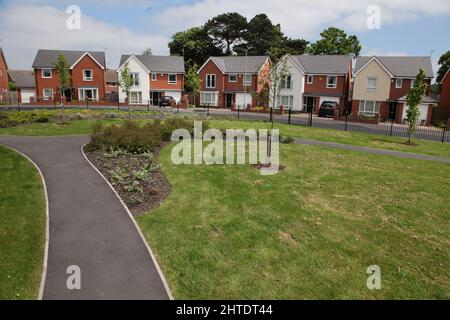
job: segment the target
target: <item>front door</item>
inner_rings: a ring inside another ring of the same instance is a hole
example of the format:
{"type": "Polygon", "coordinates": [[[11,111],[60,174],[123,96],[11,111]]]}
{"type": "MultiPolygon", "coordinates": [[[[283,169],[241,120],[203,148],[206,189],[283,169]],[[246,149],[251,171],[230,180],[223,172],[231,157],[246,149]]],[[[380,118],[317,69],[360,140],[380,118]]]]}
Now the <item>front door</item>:
{"type": "Polygon", "coordinates": [[[394,120],[396,119],[397,109],[397,102],[390,102],[389,106],[389,110],[388,119],[390,120],[394,120]]]}
{"type": "Polygon", "coordinates": [[[313,112],[314,108],[314,99],[315,101],[314,97],[307,97],[307,111],[308,113],[313,112]]]}
{"type": "Polygon", "coordinates": [[[150,95],[151,101],[150,101],[152,106],[159,106],[160,98],[161,100],[162,93],[158,91],[153,91],[149,93],[151,94],[150,95]]]}
{"type": "Polygon", "coordinates": [[[231,93],[228,93],[226,96],[226,108],[231,108],[233,103],[235,102],[235,94],[231,93]]]}

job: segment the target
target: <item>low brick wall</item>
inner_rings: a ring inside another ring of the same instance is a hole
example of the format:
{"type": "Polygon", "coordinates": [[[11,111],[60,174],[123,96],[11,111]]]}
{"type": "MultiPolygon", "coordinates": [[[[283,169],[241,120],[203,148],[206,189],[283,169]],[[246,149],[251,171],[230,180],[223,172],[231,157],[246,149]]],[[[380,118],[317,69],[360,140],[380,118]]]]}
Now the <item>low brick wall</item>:
{"type": "MultiPolygon", "coordinates": [[[[373,118],[363,117],[357,116],[359,115],[354,115],[352,114],[348,115],[347,120],[348,122],[361,123],[370,124],[374,124],[378,125],[380,122],[380,115],[378,112],[373,118]]],[[[339,112],[337,109],[334,115],[334,120],[346,121],[346,116],[339,116],[339,112]]]]}

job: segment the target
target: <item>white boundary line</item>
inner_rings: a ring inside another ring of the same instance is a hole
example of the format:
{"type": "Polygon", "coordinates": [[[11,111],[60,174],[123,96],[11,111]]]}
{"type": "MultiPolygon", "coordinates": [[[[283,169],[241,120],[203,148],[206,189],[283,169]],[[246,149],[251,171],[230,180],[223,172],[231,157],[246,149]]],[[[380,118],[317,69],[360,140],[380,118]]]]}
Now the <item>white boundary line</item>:
{"type": "Polygon", "coordinates": [[[44,191],[46,206],[46,220],[45,243],[43,269],[40,284],[38,296],[38,300],[43,300],[43,294],[44,290],[47,271],[48,259],[49,237],[49,203],[47,189],[45,180],[42,172],[35,162],[29,157],[25,154],[18,150],[9,146],[1,145],[19,154],[25,158],[31,163],[32,163],[37,170],[40,176],[42,183],[44,191]]]}
{"type": "Polygon", "coordinates": [[[151,248],[147,242],[134,217],[120,196],[114,188],[106,178],[92,163],[87,157],[83,150],[86,144],[81,147],[81,151],[85,159],[103,179],[109,186],[120,201],[122,205],[125,209],[133,223],[139,234],[142,240],[145,245],[152,260],[162,281],[167,294],[168,294],[170,300],[174,300],[166,279],[161,269],[151,248]]]}

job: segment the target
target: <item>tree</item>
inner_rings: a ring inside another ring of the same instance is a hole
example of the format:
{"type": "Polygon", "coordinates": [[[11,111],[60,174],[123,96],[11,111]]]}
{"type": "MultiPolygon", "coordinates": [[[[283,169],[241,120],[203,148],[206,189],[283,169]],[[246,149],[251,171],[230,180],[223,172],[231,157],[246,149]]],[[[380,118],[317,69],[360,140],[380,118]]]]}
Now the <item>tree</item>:
{"type": "Polygon", "coordinates": [[[217,48],[220,48],[227,55],[232,55],[232,46],[241,42],[245,31],[247,28],[247,19],[238,13],[226,13],[217,16],[209,20],[205,25],[207,31],[209,36],[213,39],[213,42],[217,48]]]}
{"type": "Polygon", "coordinates": [[[130,122],[131,120],[131,112],[129,102],[129,97],[130,89],[133,85],[134,84],[134,80],[131,75],[130,70],[127,62],[122,69],[120,74],[119,85],[123,92],[125,93],[129,119],[130,122]]]}
{"type": "Polygon", "coordinates": [[[195,63],[193,66],[189,67],[188,71],[186,72],[185,79],[185,88],[187,92],[190,92],[194,94],[194,105],[195,103],[195,97],[200,91],[201,84],[200,79],[197,73],[198,66],[195,63]]]}
{"type": "Polygon", "coordinates": [[[67,61],[64,55],[65,54],[59,54],[57,61],[56,61],[53,65],[58,74],[58,80],[60,88],[60,94],[61,104],[63,112],[63,122],[65,121],[64,110],[64,93],[67,87],[69,86],[70,82],[70,66],[67,61]]]}
{"type": "Polygon", "coordinates": [[[269,55],[273,62],[277,62],[279,59],[287,54],[294,55],[300,55],[304,54],[309,43],[309,42],[303,39],[299,39],[283,38],[282,43],[269,49],[269,55]]]}
{"type": "Polygon", "coordinates": [[[359,56],[362,48],[358,39],[357,36],[353,35],[349,36],[343,30],[333,27],[329,27],[331,28],[326,29],[320,34],[322,38],[316,42],[311,44],[308,48],[308,53],[316,55],[347,55],[351,54],[355,57],[359,56]]]}
{"type": "Polygon", "coordinates": [[[423,95],[425,94],[427,86],[424,80],[426,75],[424,70],[420,68],[420,71],[416,78],[415,82],[413,87],[408,94],[406,99],[408,107],[406,114],[406,119],[408,123],[408,143],[411,144],[413,136],[414,136],[419,119],[420,113],[419,106],[422,101],[423,95]]]}
{"type": "Polygon", "coordinates": [[[222,54],[222,51],[215,46],[204,27],[194,27],[184,31],[176,33],[172,36],[172,39],[169,43],[170,54],[175,55],[184,56],[187,71],[193,64],[201,65],[211,56],[217,56],[222,54]]]}
{"type": "Polygon", "coordinates": [[[143,51],[142,55],[147,56],[152,56],[152,50],[149,46],[149,48],[147,48],[143,51]]]}
{"type": "Polygon", "coordinates": [[[443,79],[443,78],[449,69],[450,67],[450,51],[447,51],[446,53],[441,56],[438,62],[438,63],[440,66],[440,67],[438,71],[436,82],[440,85],[443,79]]]}
{"type": "Polygon", "coordinates": [[[278,26],[273,25],[271,21],[266,14],[259,14],[250,20],[247,26],[247,29],[243,31],[243,39],[245,42],[234,47],[235,52],[240,55],[244,55],[246,50],[249,55],[267,55],[272,47],[280,44],[283,39],[283,35],[278,24],[278,26]]]}

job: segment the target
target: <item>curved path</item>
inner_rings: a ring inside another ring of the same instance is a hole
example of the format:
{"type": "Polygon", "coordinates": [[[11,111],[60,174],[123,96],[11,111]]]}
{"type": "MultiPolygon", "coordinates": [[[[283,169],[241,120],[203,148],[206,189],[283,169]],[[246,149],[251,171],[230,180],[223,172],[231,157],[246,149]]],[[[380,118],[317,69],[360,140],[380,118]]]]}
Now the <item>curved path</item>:
{"type": "Polygon", "coordinates": [[[30,157],[40,168],[46,181],[49,200],[49,246],[47,272],[43,295],[43,299],[144,299],[151,300],[169,299],[169,293],[158,267],[141,237],[127,211],[113,191],[106,182],[85,159],[80,149],[88,140],[88,136],[54,137],[30,137],[0,136],[0,143],[18,150],[30,157]],[[67,281],[70,275],[66,273],[68,266],[79,266],[81,273],[81,290],[68,290],[67,281]]]}

